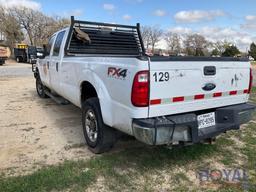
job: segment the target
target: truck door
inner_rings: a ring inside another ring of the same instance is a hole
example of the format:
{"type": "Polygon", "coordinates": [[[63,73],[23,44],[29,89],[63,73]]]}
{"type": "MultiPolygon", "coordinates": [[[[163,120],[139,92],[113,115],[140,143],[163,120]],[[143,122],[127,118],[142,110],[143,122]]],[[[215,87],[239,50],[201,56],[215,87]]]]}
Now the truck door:
{"type": "Polygon", "coordinates": [[[62,32],[59,32],[56,38],[54,45],[50,62],[50,82],[51,86],[55,92],[60,93],[61,90],[60,85],[60,64],[62,59],[61,56],[61,47],[62,41],[64,37],[65,33],[65,31],[60,31],[62,32]]]}
{"type": "Polygon", "coordinates": [[[51,88],[50,83],[50,72],[49,74],[50,63],[52,52],[52,47],[54,46],[52,46],[54,42],[56,35],[53,35],[50,39],[46,47],[46,53],[45,58],[40,60],[39,62],[38,69],[39,67],[41,81],[42,81],[44,85],[50,88],[51,88]]]}

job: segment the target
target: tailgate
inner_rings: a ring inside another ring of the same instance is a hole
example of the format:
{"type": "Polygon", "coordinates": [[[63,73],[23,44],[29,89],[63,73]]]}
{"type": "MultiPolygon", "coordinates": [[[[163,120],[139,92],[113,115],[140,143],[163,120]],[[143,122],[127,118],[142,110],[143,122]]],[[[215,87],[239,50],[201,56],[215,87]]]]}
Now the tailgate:
{"type": "Polygon", "coordinates": [[[242,61],[174,61],[150,61],[150,98],[149,117],[161,116],[207,109],[214,108],[248,102],[248,93],[247,95],[250,77],[250,63],[242,61]]]}

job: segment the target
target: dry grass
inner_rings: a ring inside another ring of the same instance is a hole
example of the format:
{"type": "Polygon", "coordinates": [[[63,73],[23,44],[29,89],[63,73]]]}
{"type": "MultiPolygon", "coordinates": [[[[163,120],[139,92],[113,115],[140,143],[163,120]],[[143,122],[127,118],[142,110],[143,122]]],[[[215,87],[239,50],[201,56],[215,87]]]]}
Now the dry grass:
{"type": "MultiPolygon", "coordinates": [[[[218,137],[215,145],[195,145],[187,147],[169,149],[162,147],[137,147],[128,149],[124,151],[98,156],[86,161],[69,161],[56,166],[45,167],[29,175],[13,177],[0,176],[0,189],[7,192],[12,191],[96,191],[190,191],[210,191],[241,191],[245,189],[243,181],[228,181],[222,178],[218,180],[212,180],[201,182],[198,175],[200,170],[232,170],[233,175],[235,169],[244,170],[248,176],[247,185],[247,189],[255,192],[256,180],[256,136],[255,132],[256,128],[256,114],[252,119],[254,120],[237,131],[231,131],[218,137]]],[[[253,89],[251,100],[256,101],[255,90],[253,89]]]]}

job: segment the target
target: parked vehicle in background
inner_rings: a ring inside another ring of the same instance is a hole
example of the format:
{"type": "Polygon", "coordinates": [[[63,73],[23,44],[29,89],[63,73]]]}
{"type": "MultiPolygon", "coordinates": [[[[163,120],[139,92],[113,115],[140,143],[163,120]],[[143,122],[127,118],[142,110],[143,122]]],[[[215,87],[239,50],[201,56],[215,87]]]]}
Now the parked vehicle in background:
{"type": "Polygon", "coordinates": [[[82,21],[75,20],[71,17],[71,26],[55,33],[50,39],[45,51],[45,58],[40,60],[33,69],[36,80],[36,87],[38,95],[43,98],[50,96],[58,101],[57,94],[82,109],[82,122],[85,138],[90,149],[95,153],[101,153],[108,150],[114,145],[117,135],[117,130],[133,136],[140,141],[150,145],[164,145],[187,144],[203,142],[210,142],[218,135],[227,131],[239,129],[240,125],[249,121],[255,106],[247,103],[252,84],[252,72],[247,58],[212,57],[178,57],[150,56],[146,55],[141,37],[139,24],[132,26],[82,21]]]}
{"type": "Polygon", "coordinates": [[[27,56],[26,49],[20,48],[14,48],[14,51],[13,49],[15,59],[18,63],[23,62],[27,62],[27,56]]]}
{"type": "Polygon", "coordinates": [[[250,61],[254,61],[254,58],[251,56],[250,56],[248,58],[250,61]]]}
{"type": "Polygon", "coordinates": [[[10,57],[11,53],[10,49],[7,47],[3,45],[0,45],[0,65],[2,65],[5,63],[5,59],[6,60],[10,57]]]}
{"type": "Polygon", "coordinates": [[[44,51],[43,47],[36,47],[36,52],[37,58],[38,58],[42,59],[44,55],[44,51]]]}
{"type": "Polygon", "coordinates": [[[30,46],[23,44],[19,45],[16,47],[18,48],[14,48],[14,56],[16,60],[19,64],[19,62],[32,63],[30,64],[36,63],[37,55],[37,48],[34,46],[30,46]]]}

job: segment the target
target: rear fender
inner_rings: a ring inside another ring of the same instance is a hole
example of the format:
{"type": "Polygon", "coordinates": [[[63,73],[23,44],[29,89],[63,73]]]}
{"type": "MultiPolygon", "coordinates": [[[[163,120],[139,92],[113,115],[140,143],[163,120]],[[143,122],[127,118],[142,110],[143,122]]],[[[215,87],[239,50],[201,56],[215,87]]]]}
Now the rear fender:
{"type": "MultiPolygon", "coordinates": [[[[103,121],[106,125],[111,126],[113,125],[112,113],[110,112],[112,111],[111,98],[109,93],[104,83],[100,77],[97,74],[90,70],[83,70],[82,75],[83,73],[83,77],[87,77],[81,80],[80,81],[80,88],[82,84],[85,81],[89,82],[95,89],[97,93],[100,105],[103,121]]],[[[80,106],[82,106],[82,100],[80,103],[80,106]]],[[[81,89],[80,91],[80,99],[81,97],[81,89]]]]}

